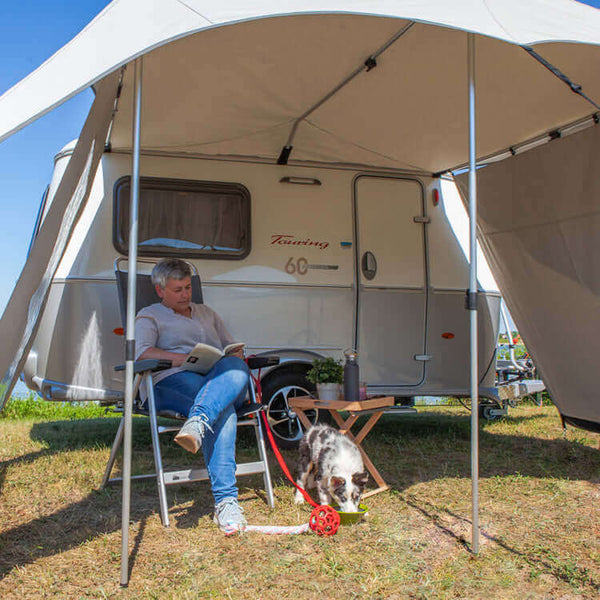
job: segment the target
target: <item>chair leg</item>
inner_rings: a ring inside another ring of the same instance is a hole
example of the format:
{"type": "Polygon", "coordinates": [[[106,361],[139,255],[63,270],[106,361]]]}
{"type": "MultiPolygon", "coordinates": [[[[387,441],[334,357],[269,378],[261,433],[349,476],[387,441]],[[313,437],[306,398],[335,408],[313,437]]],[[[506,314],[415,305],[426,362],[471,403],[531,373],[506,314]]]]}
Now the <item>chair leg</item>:
{"type": "Polygon", "coordinates": [[[267,497],[267,503],[270,508],[274,508],[274,496],[270,472],[267,459],[266,448],[262,428],[258,420],[261,416],[257,414],[255,426],[260,458],[264,465],[265,469],[263,473],[264,484],[267,497]]]}
{"type": "Polygon", "coordinates": [[[148,399],[148,407],[149,411],[153,450],[155,463],[157,481],[159,498],[161,517],[162,522],[165,527],[169,527],[170,523],[169,520],[167,499],[166,494],[166,490],[160,445],[154,393],[151,374],[147,374],[145,377],[147,383],[148,399]]]}
{"type": "Polygon", "coordinates": [[[120,447],[122,443],[124,431],[124,419],[122,418],[116,435],[113,443],[111,449],[110,455],[107,464],[101,486],[101,488],[105,488],[108,482],[120,447]]]}
{"type": "MultiPolygon", "coordinates": [[[[255,422],[254,424],[260,458],[264,466],[263,478],[265,490],[267,497],[267,503],[270,508],[274,508],[274,497],[269,467],[267,458],[266,447],[262,428],[260,424],[261,415],[259,413],[255,415],[255,422]]],[[[252,402],[256,403],[256,396],[254,386],[251,381],[249,388],[252,402]]]]}
{"type": "MultiPolygon", "coordinates": [[[[170,522],[168,512],[168,505],[166,492],[165,475],[162,462],[158,423],[153,385],[150,373],[142,375],[147,381],[149,417],[159,499],[161,519],[164,526],[169,528],[170,522]]],[[[263,431],[259,421],[261,415],[257,413],[254,425],[260,459],[263,466],[263,477],[268,506],[274,508],[274,496],[267,456],[266,447],[263,431]]],[[[122,443],[124,431],[124,420],[122,419],[112,446],[102,483],[102,487],[107,485],[120,447],[122,443]]],[[[256,402],[255,386],[249,385],[252,402],[256,402]]],[[[149,475],[136,477],[148,477],[149,475]]]]}

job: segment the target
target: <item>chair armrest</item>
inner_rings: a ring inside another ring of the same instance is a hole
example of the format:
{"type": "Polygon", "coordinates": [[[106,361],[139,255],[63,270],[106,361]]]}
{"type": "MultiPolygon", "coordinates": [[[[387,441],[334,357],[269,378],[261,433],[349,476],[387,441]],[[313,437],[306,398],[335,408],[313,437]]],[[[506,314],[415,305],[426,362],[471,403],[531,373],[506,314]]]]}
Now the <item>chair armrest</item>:
{"type": "MultiPolygon", "coordinates": [[[[153,372],[168,369],[172,367],[172,361],[163,359],[144,359],[146,360],[134,361],[134,373],[136,374],[149,371],[153,372]]],[[[117,371],[121,371],[125,370],[125,365],[122,364],[115,367],[114,370],[117,371]]]]}
{"type": "Polygon", "coordinates": [[[278,365],[280,361],[279,357],[275,356],[252,356],[247,358],[247,364],[250,370],[262,368],[269,366],[273,366],[278,365]]]}

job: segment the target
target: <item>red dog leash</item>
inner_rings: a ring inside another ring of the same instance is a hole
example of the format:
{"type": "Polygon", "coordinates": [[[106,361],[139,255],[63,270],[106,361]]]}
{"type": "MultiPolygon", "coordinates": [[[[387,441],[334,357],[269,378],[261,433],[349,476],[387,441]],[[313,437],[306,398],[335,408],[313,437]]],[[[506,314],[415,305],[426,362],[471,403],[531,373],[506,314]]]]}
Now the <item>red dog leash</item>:
{"type": "MultiPolygon", "coordinates": [[[[296,483],[291,474],[274,438],[271,428],[264,410],[261,410],[262,420],[272,449],[279,465],[287,478],[303,496],[308,503],[313,507],[309,523],[311,529],[319,535],[335,535],[340,524],[340,516],[333,508],[327,505],[318,505],[303,488],[296,483]]],[[[260,380],[260,368],[257,377],[251,375],[256,387],[257,397],[258,403],[262,404],[262,392],[260,380]]]]}

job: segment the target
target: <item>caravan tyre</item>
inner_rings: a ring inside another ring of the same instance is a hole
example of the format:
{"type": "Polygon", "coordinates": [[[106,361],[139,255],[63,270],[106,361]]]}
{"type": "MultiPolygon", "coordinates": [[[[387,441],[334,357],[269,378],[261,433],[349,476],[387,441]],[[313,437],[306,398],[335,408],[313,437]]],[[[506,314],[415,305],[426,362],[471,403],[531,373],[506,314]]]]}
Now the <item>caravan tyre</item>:
{"type": "Polygon", "coordinates": [[[492,410],[501,408],[501,406],[497,404],[493,403],[485,403],[479,403],[479,416],[480,420],[492,421],[498,419],[499,417],[498,415],[493,413],[492,410]]]}
{"type": "MultiPolygon", "coordinates": [[[[280,369],[268,375],[262,383],[262,401],[267,406],[266,411],[267,419],[277,444],[281,448],[293,448],[297,447],[304,434],[304,430],[300,421],[290,408],[288,402],[289,398],[312,395],[315,390],[314,385],[306,380],[306,370],[298,367],[289,367],[280,369]]],[[[312,423],[316,423],[319,417],[318,410],[305,412],[312,423]]]]}

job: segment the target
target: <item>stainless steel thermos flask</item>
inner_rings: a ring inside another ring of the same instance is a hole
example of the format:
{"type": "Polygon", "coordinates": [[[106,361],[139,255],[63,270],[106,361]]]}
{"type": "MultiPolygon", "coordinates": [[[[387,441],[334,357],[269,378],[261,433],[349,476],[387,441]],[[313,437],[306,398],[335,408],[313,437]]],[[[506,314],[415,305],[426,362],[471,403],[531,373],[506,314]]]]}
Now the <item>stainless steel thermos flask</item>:
{"type": "Polygon", "coordinates": [[[354,349],[345,350],[346,361],[344,367],[344,399],[347,401],[359,401],[359,367],[357,361],[358,354],[354,349]]]}

